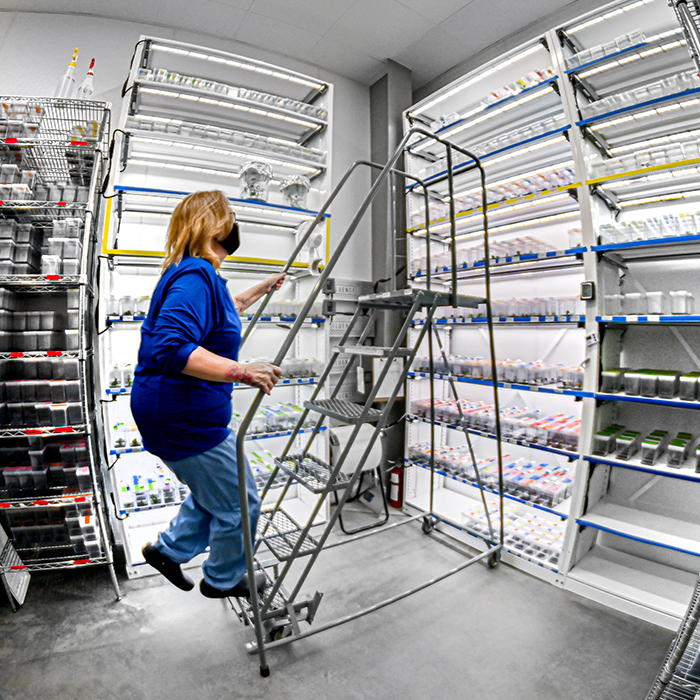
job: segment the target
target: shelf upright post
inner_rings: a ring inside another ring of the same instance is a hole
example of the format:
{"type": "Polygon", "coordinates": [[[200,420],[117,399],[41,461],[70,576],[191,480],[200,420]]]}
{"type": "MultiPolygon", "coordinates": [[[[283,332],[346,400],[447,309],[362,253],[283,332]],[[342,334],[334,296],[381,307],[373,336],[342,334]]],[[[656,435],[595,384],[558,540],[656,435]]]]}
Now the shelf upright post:
{"type": "MultiPolygon", "coordinates": [[[[595,288],[600,289],[596,254],[590,250],[596,243],[596,230],[593,215],[593,198],[589,188],[586,184],[587,174],[585,143],[581,129],[576,123],[580,118],[573,86],[567,75],[561,40],[555,29],[546,34],[555,72],[559,77],[559,90],[565,115],[570,126],[569,136],[577,179],[581,184],[577,189],[577,200],[579,205],[583,247],[588,249],[583,255],[585,280],[595,280],[595,288]]],[[[599,304],[598,299],[586,302],[585,333],[587,339],[583,364],[585,368],[583,391],[594,392],[597,388],[600,365],[600,332],[596,320],[599,304]]],[[[586,461],[578,459],[569,518],[576,518],[582,513],[590,468],[586,461]]],[[[584,397],[578,453],[582,454],[589,453],[594,431],[596,403],[594,399],[584,397]]],[[[572,564],[577,538],[576,527],[568,527],[559,565],[559,575],[562,583],[572,564]]]]}

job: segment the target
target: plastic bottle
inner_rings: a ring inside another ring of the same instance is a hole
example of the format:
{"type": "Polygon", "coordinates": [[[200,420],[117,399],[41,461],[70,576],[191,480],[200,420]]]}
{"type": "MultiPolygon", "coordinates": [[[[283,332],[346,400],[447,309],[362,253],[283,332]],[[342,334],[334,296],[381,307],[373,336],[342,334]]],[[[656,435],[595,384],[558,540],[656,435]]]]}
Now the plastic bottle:
{"type": "Polygon", "coordinates": [[[78,47],[74,51],[71,61],[64,75],[57,86],[56,97],[63,98],[71,98],[75,89],[75,81],[74,74],[76,65],[76,61],[78,52],[78,47]]]}
{"type": "Polygon", "coordinates": [[[95,62],[95,58],[92,58],[88,72],[82,84],[79,86],[76,95],[76,99],[88,100],[93,93],[94,84],[93,86],[93,70],[95,62]]]}

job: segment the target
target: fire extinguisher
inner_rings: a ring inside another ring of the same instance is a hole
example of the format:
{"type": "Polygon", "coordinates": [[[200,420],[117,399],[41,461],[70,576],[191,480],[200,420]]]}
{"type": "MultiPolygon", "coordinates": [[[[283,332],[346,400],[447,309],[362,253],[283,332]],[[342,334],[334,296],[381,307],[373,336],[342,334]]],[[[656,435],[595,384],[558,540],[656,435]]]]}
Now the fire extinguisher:
{"type": "Polygon", "coordinates": [[[390,473],[390,489],[389,504],[395,508],[401,508],[403,504],[404,476],[404,468],[401,466],[396,466],[390,473]]]}

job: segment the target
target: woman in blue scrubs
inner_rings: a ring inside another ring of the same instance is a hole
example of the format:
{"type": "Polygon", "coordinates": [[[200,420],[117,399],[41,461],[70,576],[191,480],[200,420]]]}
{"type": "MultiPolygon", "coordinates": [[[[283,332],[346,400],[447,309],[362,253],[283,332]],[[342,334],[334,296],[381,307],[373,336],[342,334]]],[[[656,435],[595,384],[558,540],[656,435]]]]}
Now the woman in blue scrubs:
{"type": "Polygon", "coordinates": [[[232,299],[224,280],[217,272],[225,257],[232,254],[240,244],[238,226],[225,196],[219,191],[190,194],[176,206],[169,226],[164,267],[152,299],[149,314],[142,327],[138,363],[131,392],[131,408],[146,450],[161,458],[190,491],[175,519],[157,541],[143,548],[145,560],[181,590],[191,590],[195,583],[181,571],[181,565],[210,547],[199,588],[202,594],[211,598],[248,596],[250,589],[246,572],[238,488],[247,487],[253,538],[260,510],[260,501],[252,474],[248,468],[246,486],[238,483],[236,437],[228,427],[232,415],[231,396],[234,382],[244,383],[269,393],[280,376],[280,368],[264,362],[244,364],[238,362],[241,333],[240,313],[272,289],[280,288],[285,276],[277,273],[232,299]]]}

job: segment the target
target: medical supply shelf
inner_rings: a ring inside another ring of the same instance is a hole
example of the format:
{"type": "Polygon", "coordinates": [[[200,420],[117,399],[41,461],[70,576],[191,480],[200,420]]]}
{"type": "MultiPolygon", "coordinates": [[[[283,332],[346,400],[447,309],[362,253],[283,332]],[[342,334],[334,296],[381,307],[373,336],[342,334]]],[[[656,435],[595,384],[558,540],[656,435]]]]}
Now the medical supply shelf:
{"type": "MultiPolygon", "coordinates": [[[[533,385],[498,381],[499,388],[511,389],[517,391],[539,392],[543,393],[570,396],[578,398],[593,398],[592,392],[587,392],[544,385],[533,385]]],[[[492,386],[491,379],[476,379],[468,377],[454,376],[453,380],[458,383],[474,384],[484,386],[492,386]]],[[[411,379],[417,380],[429,378],[430,375],[424,372],[409,372],[407,376],[411,379]]],[[[446,381],[450,378],[448,375],[435,373],[435,378],[446,381]]]]}
{"type": "MultiPolygon", "coordinates": [[[[541,143],[547,139],[557,135],[566,133],[572,126],[568,124],[560,127],[497,149],[483,155],[479,158],[485,166],[489,166],[489,159],[508,153],[512,156],[512,151],[527,145],[541,143]]],[[[433,175],[427,177],[423,180],[426,185],[432,185],[445,180],[448,178],[448,170],[443,170],[433,175]]],[[[474,161],[470,160],[453,167],[452,171],[453,175],[457,175],[463,172],[472,165],[474,161]]],[[[415,183],[406,186],[406,191],[411,191],[420,186],[415,183]]]]}
{"type": "MultiPolygon", "coordinates": [[[[101,268],[100,297],[104,303],[112,296],[151,296],[164,256],[166,227],[175,208],[191,191],[221,189],[229,201],[241,228],[241,248],[223,262],[219,271],[233,294],[282,269],[296,243],[300,224],[314,220],[330,183],[333,86],[296,72],[229,53],[162,38],[143,36],[137,44],[120,117],[109,187],[117,196],[108,202],[101,251],[112,263],[101,268]],[[266,199],[245,198],[240,170],[247,160],[266,164],[274,171],[266,199]],[[288,175],[305,175],[312,183],[305,205],[283,200],[280,183],[288,175]]],[[[121,507],[120,484],[162,473],[174,479],[160,459],[143,450],[129,406],[130,385],[106,380],[114,364],[134,366],[145,312],[140,306],[135,313],[103,314],[101,391],[107,429],[105,451],[114,462],[110,482],[115,505],[114,532],[125,546],[127,574],[131,577],[153,574],[140,555],[141,548],[165,528],[173,513],[165,506],[132,509],[121,507]]],[[[284,288],[276,294],[286,299],[303,299],[317,269],[328,255],[330,214],[326,212],[318,228],[324,239],[318,250],[304,251],[293,264],[284,288]]],[[[266,313],[242,348],[241,359],[265,358],[297,319],[294,314],[266,313]]],[[[304,332],[295,342],[296,357],[326,357],[328,324],[319,311],[303,321],[304,332]]],[[[317,377],[297,376],[280,378],[269,401],[279,400],[301,406],[318,381],[317,377]]],[[[280,449],[292,434],[285,430],[250,435],[248,459],[254,465],[253,452],[271,464],[267,448],[280,449]]],[[[245,384],[234,384],[233,413],[242,414],[255,393],[245,384]]],[[[304,499],[295,486],[290,493],[291,509],[302,521],[316,501],[304,499]]],[[[240,314],[244,332],[253,318],[254,308],[240,314]]],[[[327,451],[325,430],[321,447],[327,451]]]]}
{"type": "MultiPolygon", "coordinates": [[[[543,253],[531,253],[492,259],[489,267],[496,268],[511,266],[519,266],[528,263],[533,263],[532,270],[536,272],[538,263],[572,257],[579,257],[587,250],[584,246],[570,249],[558,251],[550,251],[543,253]]],[[[465,263],[456,270],[458,275],[470,272],[480,272],[485,266],[484,260],[473,263],[465,263]]],[[[445,266],[438,270],[431,272],[431,276],[438,278],[452,274],[452,268],[445,266]]],[[[415,280],[420,280],[428,275],[421,271],[410,277],[415,280]]],[[[521,272],[520,268],[515,272],[521,272]]]]}
{"type": "MultiPolygon", "coordinates": [[[[503,495],[506,500],[556,516],[564,520],[568,517],[568,509],[570,505],[570,499],[563,500],[556,508],[551,508],[519,498],[505,491],[503,495]]],[[[462,478],[457,475],[449,473],[436,467],[436,474],[438,474],[446,479],[450,479],[473,487],[479,489],[479,484],[472,480],[462,478]]],[[[404,464],[409,467],[413,466],[430,471],[430,465],[425,463],[413,460],[405,460],[404,464]]],[[[499,491],[487,487],[483,487],[484,492],[493,495],[499,496],[499,491]]]]}
{"type": "MultiPolygon", "coordinates": [[[[664,427],[689,430],[698,439],[693,412],[700,402],[627,395],[600,391],[600,369],[623,366],[657,366],[643,356],[668,346],[669,369],[696,369],[692,354],[700,318],[692,309],[677,313],[610,312],[605,297],[613,293],[663,290],[687,289],[699,296],[693,283],[694,258],[700,256],[700,229],[687,226],[646,232],[644,240],[616,239],[601,227],[669,214],[693,217],[700,195],[694,184],[700,159],[693,145],[700,135],[700,85],[661,92],[653,81],[670,77],[667,85],[687,85],[689,78],[672,76],[694,70],[673,11],[660,0],[615,1],[543,36],[540,45],[533,41],[467,74],[406,111],[406,125],[420,121],[439,134],[452,134],[462,146],[481,157],[490,181],[517,181],[520,158],[499,159],[565,134],[570,146],[576,181],[547,192],[527,195],[533,205],[571,192],[550,211],[520,209],[524,196],[489,203],[493,241],[505,241],[524,234],[552,245],[552,253],[506,258],[494,256],[492,278],[500,299],[529,296],[562,295],[541,271],[553,272],[569,290],[573,280],[595,282],[594,298],[586,304],[586,314],[565,317],[497,316],[493,319],[502,358],[513,352],[530,359],[527,347],[575,347],[564,335],[539,341],[542,332],[580,334],[581,350],[558,362],[582,363],[586,370],[580,391],[498,382],[500,388],[527,392],[543,401],[551,391],[571,396],[582,420],[579,449],[567,456],[578,461],[564,548],[552,583],[672,629],[678,622],[692,589],[700,532],[675,533],[673,512],[668,527],[652,517],[644,534],[637,531],[648,513],[660,511],[666,498],[688,502],[682,491],[700,480],[689,457],[678,469],[666,466],[665,458],[648,467],[635,455],[628,461],[591,455],[592,434],[614,422],[650,432],[661,418],[664,427]],[[503,104],[511,104],[556,84],[558,92],[544,100],[532,99],[506,113],[515,123],[487,122],[492,131],[484,134],[479,98],[507,83],[516,91],[503,104]],[[611,496],[636,487],[651,494],[645,511],[637,500],[604,523],[596,508],[606,509],[611,496]],[[548,85],[518,91],[512,80],[550,64],[553,76],[548,85]],[[632,104],[615,98],[606,103],[617,106],[590,115],[588,102],[639,89],[632,104]],[[579,248],[555,243],[568,226],[581,227],[579,248]],[[501,328],[517,328],[522,351],[501,328]],[[553,117],[559,120],[555,129],[542,131],[542,124],[553,117]],[[585,50],[589,58],[576,64],[569,56],[585,50]],[[666,547],[675,536],[680,537],[677,550],[666,547]]],[[[438,208],[449,203],[448,174],[452,174],[457,200],[468,162],[453,162],[452,173],[430,161],[432,152],[417,140],[406,160],[409,173],[421,171],[438,208]]],[[[409,273],[414,287],[425,283],[425,211],[420,186],[410,182],[407,188],[409,273]]],[[[465,338],[481,344],[480,334],[463,334],[462,328],[486,329],[484,313],[474,317],[438,319],[448,355],[479,356],[465,338]]],[[[458,243],[468,246],[480,236],[479,206],[460,213],[457,206],[458,243]]],[[[461,288],[473,293],[481,287],[483,262],[459,263],[456,271],[461,288]]],[[[448,219],[432,216],[428,226],[436,249],[449,229],[448,219]]],[[[459,513],[461,495],[441,489],[434,495],[447,511],[459,513]]],[[[453,267],[432,258],[431,279],[448,284],[453,267]]],[[[470,400],[478,399],[489,381],[453,376],[455,386],[474,385],[470,400]]],[[[407,478],[407,503],[411,508],[424,496],[423,486],[407,478]]],[[[462,428],[438,422],[435,431],[444,440],[459,435],[462,428]]],[[[418,395],[421,372],[409,373],[408,398],[418,395]]],[[[544,447],[502,437],[502,442],[539,450],[544,447]]],[[[444,389],[435,399],[448,397],[448,376],[440,373],[444,389]]],[[[409,441],[423,419],[406,427],[409,441]]],[[[469,430],[469,434],[492,441],[496,436],[469,430]]],[[[683,531],[683,516],[679,510],[677,528],[683,531]]],[[[546,156],[548,146],[532,154],[546,156]]]]}
{"type": "MultiPolygon", "coordinates": [[[[73,472],[80,469],[80,483],[66,485],[64,473],[54,475],[44,460],[30,468],[17,484],[10,488],[11,467],[1,464],[8,486],[0,492],[0,512],[25,570],[38,571],[107,564],[116,596],[120,594],[114,569],[109,535],[102,506],[102,482],[95,439],[99,432],[93,391],[95,258],[94,249],[101,209],[100,185],[104,177],[110,120],[110,109],[104,102],[3,96],[3,103],[30,107],[40,118],[31,136],[4,139],[0,151],[33,174],[32,187],[24,200],[6,199],[0,202],[0,219],[31,227],[28,232],[60,231],[56,224],[77,226],[77,254],[73,266],[78,274],[16,274],[0,276],[0,287],[15,295],[13,302],[21,308],[50,314],[51,332],[58,333],[53,318],[69,317],[70,340],[66,332],[66,349],[5,351],[0,358],[25,376],[25,363],[47,359],[53,362],[78,361],[74,370],[78,392],[73,402],[66,405],[60,401],[40,402],[43,411],[56,405],[67,407],[52,413],[53,425],[42,424],[40,415],[37,425],[2,425],[0,438],[9,439],[8,456],[16,449],[15,459],[30,461],[23,445],[26,439],[30,450],[57,448],[61,438],[66,446],[80,446],[82,455],[75,458],[73,472]],[[59,520],[39,537],[27,520],[20,523],[11,519],[18,508],[39,523],[44,509],[56,509],[59,520]],[[68,530],[57,532],[70,510],[79,508],[94,524],[68,540],[68,530]],[[39,190],[57,196],[51,202],[41,198],[39,190]],[[79,407],[80,421],[72,408],[79,407]]],[[[24,409],[24,422],[37,418],[35,409],[31,418],[24,409]]]]}
{"type": "MultiPolygon", "coordinates": [[[[566,71],[572,81],[564,87],[564,98],[573,113],[577,173],[581,171],[589,210],[583,236],[594,256],[586,275],[596,283],[596,299],[590,308],[588,357],[594,401],[585,399],[584,417],[591,435],[614,422],[656,427],[658,419],[695,433],[693,411],[700,402],[600,391],[598,371],[638,361],[654,364],[656,346],[668,348],[667,366],[684,368],[689,361],[685,353],[698,318],[689,311],[682,313],[636,313],[629,308],[613,314],[607,307],[609,294],[660,289],[655,282],[688,284],[687,267],[700,252],[693,229],[682,235],[612,242],[602,224],[627,225],[630,220],[679,212],[681,206],[692,206],[698,161],[692,136],[700,121],[700,89],[688,71],[693,67],[672,10],[653,0],[636,3],[612,3],[613,12],[596,11],[560,31],[562,57],[579,50],[608,54],[566,71]],[[609,46],[625,33],[643,38],[617,53],[587,46],[607,40],[609,46]],[[604,99],[611,106],[593,115],[587,101],[604,99]]],[[[665,457],[645,466],[637,455],[628,461],[609,456],[595,456],[585,440],[577,501],[573,514],[579,526],[572,543],[564,587],[672,629],[677,623],[683,597],[691,593],[689,574],[700,551],[700,533],[689,525],[688,503],[698,479],[687,459],[679,469],[666,466],[665,457]]]]}
{"type": "MultiPolygon", "coordinates": [[[[570,460],[578,459],[579,456],[577,451],[571,451],[557,448],[546,445],[508,437],[502,437],[500,441],[507,443],[563,456],[570,460]]],[[[472,435],[493,440],[497,439],[495,434],[470,428],[466,428],[442,421],[436,420],[434,425],[464,433],[465,431],[472,435]]],[[[410,421],[420,421],[430,424],[430,419],[409,414],[406,418],[410,421]]]]}
{"type": "Polygon", "coordinates": [[[625,107],[578,121],[576,125],[581,126],[597,123],[618,115],[626,114],[655,105],[678,100],[690,96],[700,94],[700,88],[695,88],[683,91],[676,94],[663,96],[638,103],[629,107],[625,107]]]}

